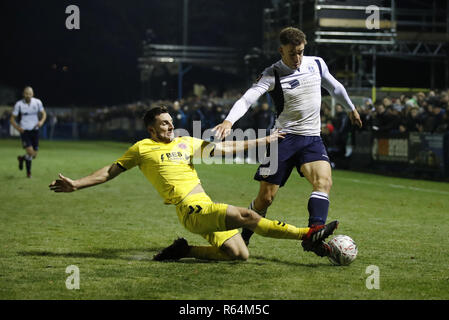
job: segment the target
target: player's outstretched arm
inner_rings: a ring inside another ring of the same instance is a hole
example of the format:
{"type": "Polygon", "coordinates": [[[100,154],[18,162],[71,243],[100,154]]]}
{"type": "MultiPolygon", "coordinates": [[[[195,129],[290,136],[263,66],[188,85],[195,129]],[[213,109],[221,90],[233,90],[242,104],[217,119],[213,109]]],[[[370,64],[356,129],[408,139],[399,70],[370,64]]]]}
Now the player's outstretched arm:
{"type": "Polygon", "coordinates": [[[254,87],[247,90],[243,96],[238,100],[234,104],[225,120],[220,124],[219,124],[212,129],[212,132],[214,132],[217,139],[221,140],[230,134],[232,125],[241,118],[248,111],[252,104],[254,104],[259,99],[261,95],[265,93],[266,91],[259,89],[255,89],[254,87]]]}
{"type": "Polygon", "coordinates": [[[228,120],[224,120],[223,122],[215,126],[212,130],[212,132],[215,132],[215,136],[216,138],[221,140],[222,139],[229,135],[230,132],[233,124],[228,120]]]}
{"type": "Polygon", "coordinates": [[[50,190],[58,193],[61,192],[72,192],[81,189],[97,185],[108,181],[114,178],[124,171],[124,170],[114,163],[114,164],[107,166],[96,171],[90,175],[84,177],[77,180],[73,180],[60,174],[59,175],[59,179],[53,181],[49,186],[50,190]]]}
{"type": "Polygon", "coordinates": [[[218,154],[219,155],[233,153],[235,153],[256,147],[261,144],[268,144],[278,140],[278,139],[282,139],[285,137],[285,133],[282,133],[277,130],[275,130],[271,135],[257,139],[240,141],[225,141],[215,144],[213,152],[210,154],[213,156],[218,154]]]}
{"type": "Polygon", "coordinates": [[[362,121],[358,112],[356,109],[352,110],[353,111],[348,112],[349,118],[352,124],[358,126],[360,129],[362,126],[362,121]]]}
{"type": "Polygon", "coordinates": [[[360,129],[362,126],[362,122],[359,114],[355,108],[349,97],[345,88],[339,81],[335,79],[329,71],[327,66],[323,60],[321,65],[323,69],[322,76],[322,85],[337,101],[339,103],[348,111],[348,115],[352,125],[357,125],[360,129]]]}

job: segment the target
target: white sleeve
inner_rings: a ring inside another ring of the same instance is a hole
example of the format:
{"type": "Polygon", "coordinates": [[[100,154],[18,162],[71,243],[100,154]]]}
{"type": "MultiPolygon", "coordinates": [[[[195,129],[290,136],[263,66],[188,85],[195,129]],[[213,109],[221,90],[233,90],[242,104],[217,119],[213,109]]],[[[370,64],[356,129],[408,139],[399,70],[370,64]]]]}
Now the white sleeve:
{"type": "Polygon", "coordinates": [[[274,76],[270,74],[267,68],[258,78],[251,88],[247,90],[243,96],[238,100],[234,104],[231,110],[225,120],[229,121],[233,124],[241,118],[249,109],[262,95],[268,91],[272,90],[274,87],[274,76]]]}
{"type": "Polygon", "coordinates": [[[323,59],[319,59],[321,63],[322,71],[322,85],[337,101],[339,103],[347,110],[350,111],[354,110],[355,108],[348,95],[343,85],[331,75],[326,64],[323,59]]]}
{"type": "Polygon", "coordinates": [[[17,102],[14,107],[12,114],[16,117],[18,116],[19,112],[19,102],[17,102]]]}
{"type": "Polygon", "coordinates": [[[44,110],[43,104],[41,100],[38,100],[39,104],[38,102],[38,111],[41,112],[44,110]]]}

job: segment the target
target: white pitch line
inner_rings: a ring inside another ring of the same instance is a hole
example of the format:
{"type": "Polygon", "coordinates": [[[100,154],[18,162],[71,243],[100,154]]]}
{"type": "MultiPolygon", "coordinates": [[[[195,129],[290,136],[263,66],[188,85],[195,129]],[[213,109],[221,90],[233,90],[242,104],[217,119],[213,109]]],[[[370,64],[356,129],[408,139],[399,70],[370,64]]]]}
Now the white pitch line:
{"type": "Polygon", "coordinates": [[[337,180],[340,179],[362,184],[375,185],[385,187],[383,186],[388,186],[392,188],[402,189],[406,189],[415,191],[419,191],[433,193],[441,194],[445,195],[449,195],[449,191],[445,191],[415,187],[402,185],[394,184],[382,184],[373,182],[363,181],[358,179],[344,178],[340,177],[336,177],[337,180]]]}

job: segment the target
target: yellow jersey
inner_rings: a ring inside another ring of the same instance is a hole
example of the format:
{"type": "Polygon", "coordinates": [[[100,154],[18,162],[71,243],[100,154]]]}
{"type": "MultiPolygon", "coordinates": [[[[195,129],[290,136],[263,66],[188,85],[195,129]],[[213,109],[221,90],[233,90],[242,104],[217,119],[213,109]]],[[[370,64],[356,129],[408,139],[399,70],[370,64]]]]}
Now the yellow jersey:
{"type": "Polygon", "coordinates": [[[205,147],[211,143],[189,136],[176,137],[171,143],[162,143],[154,141],[151,139],[144,139],[136,143],[127,150],[124,155],[115,162],[123,169],[129,170],[137,165],[145,176],[152,184],[164,200],[165,204],[177,204],[182,201],[191,190],[196,186],[201,183],[192,161],[194,156],[200,156],[205,147]]]}

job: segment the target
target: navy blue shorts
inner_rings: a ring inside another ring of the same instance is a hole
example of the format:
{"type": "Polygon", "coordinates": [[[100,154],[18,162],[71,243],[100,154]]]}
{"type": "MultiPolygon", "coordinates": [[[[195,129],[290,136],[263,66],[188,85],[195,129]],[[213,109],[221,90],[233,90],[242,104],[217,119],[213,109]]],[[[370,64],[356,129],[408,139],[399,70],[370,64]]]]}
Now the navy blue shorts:
{"type": "Polygon", "coordinates": [[[264,181],[281,186],[282,187],[288,179],[294,167],[302,177],[305,176],[301,173],[300,169],[303,164],[321,160],[329,162],[329,158],[325,147],[320,136],[304,136],[292,134],[287,134],[284,139],[279,139],[278,150],[278,169],[274,174],[266,175],[261,175],[260,172],[261,168],[266,168],[270,166],[270,163],[260,165],[254,177],[255,180],[260,181],[264,181]]]}
{"type": "Polygon", "coordinates": [[[21,135],[22,142],[23,148],[26,148],[32,146],[35,151],[37,151],[39,147],[39,130],[25,130],[21,135]]]}

